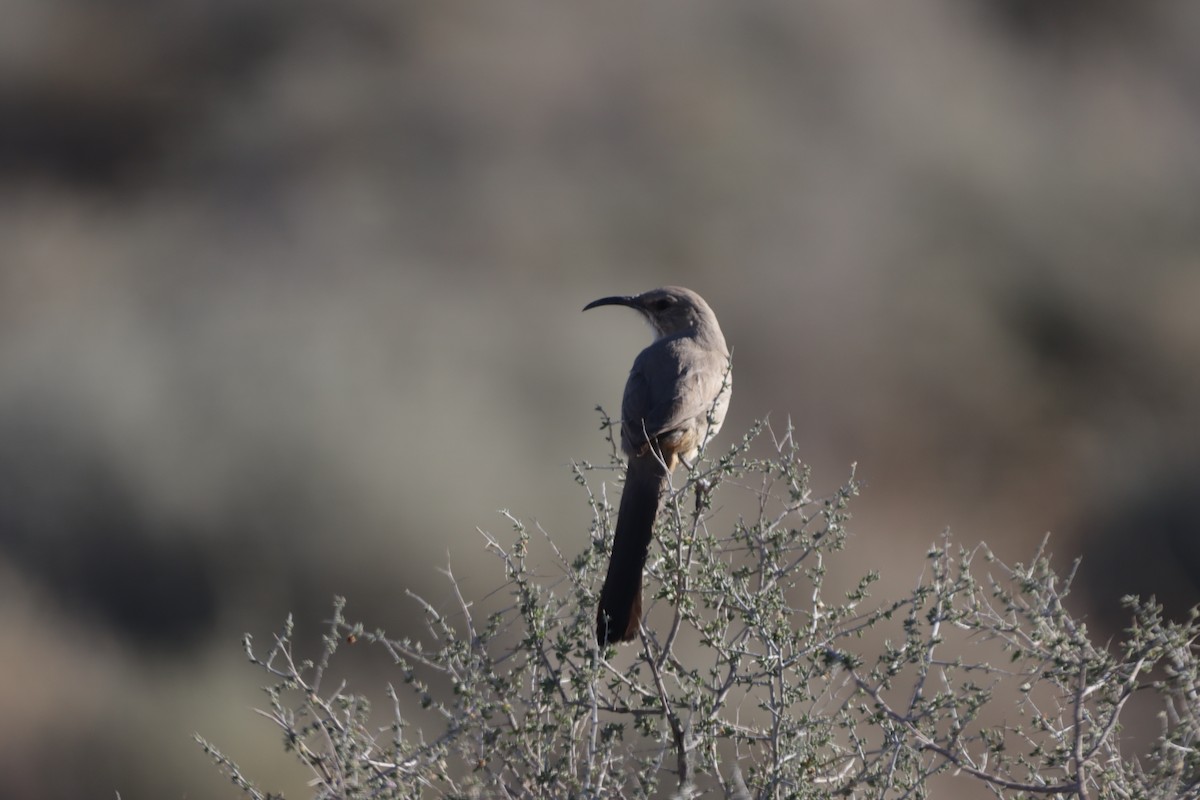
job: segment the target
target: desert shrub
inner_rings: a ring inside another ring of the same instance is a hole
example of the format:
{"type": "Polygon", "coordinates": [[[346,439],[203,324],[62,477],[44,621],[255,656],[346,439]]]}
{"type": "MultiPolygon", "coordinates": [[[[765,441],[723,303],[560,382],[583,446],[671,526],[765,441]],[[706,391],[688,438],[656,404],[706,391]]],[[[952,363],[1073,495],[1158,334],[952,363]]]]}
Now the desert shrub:
{"type": "MultiPolygon", "coordinates": [[[[317,658],[298,658],[292,620],[263,648],[246,636],[246,654],[270,680],[264,714],[283,735],[283,744],[311,773],[313,798],[609,798],[706,795],[745,798],[926,797],[931,776],[951,771],[980,782],[998,797],[1200,798],[1200,625],[1196,611],[1186,622],[1168,622],[1154,602],[1127,598],[1132,621],[1121,640],[1099,644],[1065,607],[1076,565],[1064,576],[1053,570],[1044,543],[1027,564],[1004,565],[983,545],[964,550],[945,534],[929,550],[926,570],[909,594],[893,599],[873,598],[874,570],[847,586],[832,587],[829,566],[838,557],[869,567],[874,559],[847,536],[848,506],[858,489],[853,477],[829,496],[815,496],[791,434],[760,423],[725,452],[676,475],[659,521],[645,580],[650,620],[637,644],[602,650],[595,643],[595,602],[616,515],[601,478],[621,474],[615,446],[610,465],[576,464],[573,473],[591,510],[591,544],[570,556],[550,536],[510,516],[512,535],[483,537],[503,574],[502,604],[487,612],[447,569],[449,603],[442,607],[413,596],[427,626],[423,637],[402,639],[346,617],[344,601],[337,599],[317,658]],[[377,648],[395,673],[374,713],[367,694],[329,680],[330,665],[348,644],[377,648]],[[1121,728],[1122,713],[1133,698],[1157,705],[1158,735],[1133,739],[1121,728]],[[534,547],[551,552],[555,566],[547,577],[531,566],[534,547]],[[728,496],[752,510],[735,515],[714,504],[728,496]],[[413,702],[422,709],[420,725],[401,712],[413,702]]],[[[199,739],[218,765],[251,798],[270,798],[213,745],[199,739]]]]}

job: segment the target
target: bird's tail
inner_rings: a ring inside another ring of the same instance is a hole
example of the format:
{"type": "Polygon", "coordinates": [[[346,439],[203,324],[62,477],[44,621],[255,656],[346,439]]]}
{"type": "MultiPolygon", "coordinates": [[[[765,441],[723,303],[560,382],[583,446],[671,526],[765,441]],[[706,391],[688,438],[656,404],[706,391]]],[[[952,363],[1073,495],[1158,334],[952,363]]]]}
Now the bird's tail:
{"type": "Polygon", "coordinates": [[[611,643],[630,641],[636,638],[642,613],[642,576],[667,474],[663,464],[650,452],[630,459],[619,510],[611,556],[597,611],[597,640],[601,647],[611,643]]]}

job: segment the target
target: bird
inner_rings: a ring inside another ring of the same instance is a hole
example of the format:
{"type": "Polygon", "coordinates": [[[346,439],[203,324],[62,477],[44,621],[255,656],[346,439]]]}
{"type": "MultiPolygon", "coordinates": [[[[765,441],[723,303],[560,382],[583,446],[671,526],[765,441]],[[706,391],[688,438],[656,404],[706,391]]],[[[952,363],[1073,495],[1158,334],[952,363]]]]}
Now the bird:
{"type": "Polygon", "coordinates": [[[715,313],[700,295],[686,287],[668,286],[633,295],[604,297],[587,304],[583,310],[610,305],[626,306],[639,312],[654,331],[654,341],[636,356],[624,389],[621,411],[620,446],[628,462],[608,568],[597,606],[596,636],[599,646],[635,640],[639,632],[642,613],[642,576],[668,477],[680,462],[692,465],[700,447],[720,430],[728,408],[731,392],[730,354],[715,313]]]}

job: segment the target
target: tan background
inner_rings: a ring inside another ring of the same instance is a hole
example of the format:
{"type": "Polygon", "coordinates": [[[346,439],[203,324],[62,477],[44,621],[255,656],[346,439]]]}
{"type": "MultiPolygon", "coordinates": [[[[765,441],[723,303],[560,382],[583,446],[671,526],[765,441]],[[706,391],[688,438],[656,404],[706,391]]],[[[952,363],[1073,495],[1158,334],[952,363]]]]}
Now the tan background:
{"type": "Polygon", "coordinates": [[[446,559],[482,593],[501,580],[474,528],[504,533],[500,507],[540,524],[570,553],[585,545],[588,511],[566,465],[606,456],[593,405],[617,410],[625,370],[648,333],[620,310],[578,313],[592,298],[682,282],[710,300],[735,351],[736,383],[726,438],[764,415],[794,422],[820,491],[832,489],[855,461],[868,487],[855,509],[852,567],[884,570],[886,592],[913,585],[927,545],[948,525],[966,545],[985,539],[1006,560],[1025,559],[1047,529],[1059,564],[1086,553],[1077,607],[1103,633],[1120,628],[1115,599],[1125,591],[1156,592],[1177,611],[1200,600],[1200,247],[1200,4],[1175,2],[952,0],[917,2],[396,3],[287,1],[6,0],[0,35],[0,787],[3,797],[231,797],[231,789],[189,739],[198,730],[241,760],[265,788],[302,796],[303,780],[267,724],[252,714],[260,678],[241,660],[240,633],[266,638],[290,610],[311,635],[335,592],[349,595],[351,614],[399,630],[415,617],[404,586],[443,600],[446,559]]]}

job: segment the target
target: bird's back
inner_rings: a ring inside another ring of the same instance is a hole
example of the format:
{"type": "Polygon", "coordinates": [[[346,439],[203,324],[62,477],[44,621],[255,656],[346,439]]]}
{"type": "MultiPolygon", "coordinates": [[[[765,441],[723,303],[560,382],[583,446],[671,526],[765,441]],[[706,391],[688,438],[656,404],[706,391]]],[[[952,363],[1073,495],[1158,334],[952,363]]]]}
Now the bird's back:
{"type": "Polygon", "coordinates": [[[648,442],[666,438],[675,440],[670,447],[684,457],[690,456],[701,443],[719,431],[729,403],[729,384],[728,355],[722,337],[715,344],[686,334],[660,338],[644,349],[635,360],[626,385],[622,406],[622,448],[629,457],[641,452],[648,442]]]}

